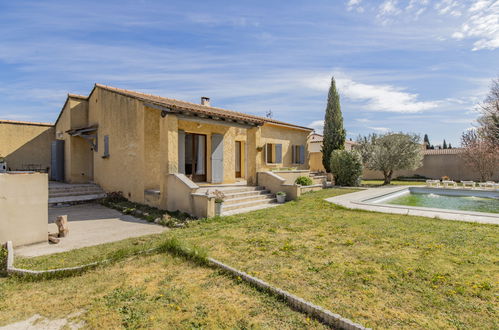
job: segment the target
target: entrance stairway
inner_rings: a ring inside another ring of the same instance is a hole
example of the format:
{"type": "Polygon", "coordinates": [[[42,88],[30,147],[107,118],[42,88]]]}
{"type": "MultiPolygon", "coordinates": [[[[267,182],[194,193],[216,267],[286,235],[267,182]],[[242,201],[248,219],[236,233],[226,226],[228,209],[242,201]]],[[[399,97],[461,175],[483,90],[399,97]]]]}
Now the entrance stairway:
{"type": "Polygon", "coordinates": [[[49,204],[66,203],[80,202],[96,200],[97,199],[104,198],[106,194],[99,185],[95,184],[71,184],[56,182],[49,182],[49,197],[48,202],[49,204]]]}
{"type": "Polygon", "coordinates": [[[276,206],[278,205],[275,195],[261,186],[233,185],[220,185],[216,186],[203,186],[200,192],[204,193],[207,189],[212,193],[216,190],[223,192],[225,198],[222,207],[222,211],[221,215],[225,216],[243,213],[264,208],[276,206]]]}

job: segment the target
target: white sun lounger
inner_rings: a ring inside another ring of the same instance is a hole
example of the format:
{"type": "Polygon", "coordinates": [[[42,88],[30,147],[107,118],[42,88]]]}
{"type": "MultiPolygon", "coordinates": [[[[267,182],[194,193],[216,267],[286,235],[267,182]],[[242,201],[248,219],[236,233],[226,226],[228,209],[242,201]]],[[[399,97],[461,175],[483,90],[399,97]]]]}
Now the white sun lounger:
{"type": "Polygon", "coordinates": [[[482,188],[488,189],[489,188],[494,189],[496,187],[496,183],[492,181],[487,181],[485,182],[481,182],[479,183],[479,187],[482,188]]]}
{"type": "Polygon", "coordinates": [[[444,188],[448,188],[450,184],[453,188],[457,188],[457,183],[455,181],[449,180],[443,180],[442,183],[444,187],[444,188]]]}
{"type": "Polygon", "coordinates": [[[468,187],[472,189],[475,188],[476,183],[473,181],[461,181],[463,188],[467,188],[468,187]]]}
{"type": "Polygon", "coordinates": [[[426,186],[429,187],[438,187],[436,188],[440,187],[440,180],[426,180],[426,186]]]}

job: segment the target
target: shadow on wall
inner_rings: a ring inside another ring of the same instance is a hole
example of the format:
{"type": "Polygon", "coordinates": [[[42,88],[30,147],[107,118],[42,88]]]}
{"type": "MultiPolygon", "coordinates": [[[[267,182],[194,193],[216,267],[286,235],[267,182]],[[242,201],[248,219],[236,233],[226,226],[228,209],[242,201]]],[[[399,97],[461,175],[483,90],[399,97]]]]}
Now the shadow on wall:
{"type": "Polygon", "coordinates": [[[41,171],[48,171],[50,169],[51,159],[51,143],[55,138],[55,132],[54,128],[49,128],[33,138],[9,154],[4,155],[9,170],[16,171],[28,170],[41,171]]]}

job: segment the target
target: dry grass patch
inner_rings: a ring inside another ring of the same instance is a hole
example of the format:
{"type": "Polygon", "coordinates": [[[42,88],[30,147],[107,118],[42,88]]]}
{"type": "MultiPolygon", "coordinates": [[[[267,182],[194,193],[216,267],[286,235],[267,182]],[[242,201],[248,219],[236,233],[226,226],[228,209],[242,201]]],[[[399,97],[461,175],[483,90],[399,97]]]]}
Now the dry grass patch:
{"type": "Polygon", "coordinates": [[[142,256],[91,271],[79,276],[35,282],[25,281],[14,278],[0,278],[0,326],[27,319],[36,313],[50,319],[65,317],[77,311],[84,311],[81,315],[72,318],[73,323],[84,320],[86,328],[182,328],[324,328],[321,324],[289,309],[285,304],[266,294],[258,291],[239,281],[209,268],[198,266],[183,259],[162,254],[147,256],[142,256]]]}

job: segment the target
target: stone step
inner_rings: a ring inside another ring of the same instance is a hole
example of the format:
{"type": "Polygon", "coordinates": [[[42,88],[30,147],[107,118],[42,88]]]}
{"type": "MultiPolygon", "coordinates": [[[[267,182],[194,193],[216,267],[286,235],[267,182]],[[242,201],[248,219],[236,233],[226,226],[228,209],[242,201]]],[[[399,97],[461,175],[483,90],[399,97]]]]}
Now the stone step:
{"type": "Polygon", "coordinates": [[[247,196],[236,198],[225,199],[223,205],[226,206],[253,201],[265,201],[271,199],[275,199],[275,195],[269,193],[267,194],[260,194],[247,196]]]}
{"type": "Polygon", "coordinates": [[[225,205],[225,202],[222,206],[222,213],[228,211],[256,206],[268,204],[276,203],[277,199],[275,198],[267,198],[269,199],[261,200],[256,200],[244,202],[237,203],[233,204],[225,205]]]}
{"type": "Polygon", "coordinates": [[[87,201],[95,200],[98,199],[103,198],[107,195],[105,193],[101,193],[101,194],[78,195],[79,196],[69,196],[59,197],[49,198],[48,201],[49,204],[66,203],[76,202],[87,201]]]}
{"type": "Polygon", "coordinates": [[[244,192],[249,192],[265,190],[265,188],[260,186],[240,186],[238,187],[223,187],[219,188],[213,187],[207,189],[211,192],[215,192],[213,191],[218,190],[224,193],[224,195],[229,194],[244,192]]]}
{"type": "Polygon", "coordinates": [[[74,196],[86,195],[101,194],[105,192],[101,189],[88,189],[90,190],[74,191],[54,192],[49,192],[49,197],[51,198],[55,197],[74,196]]]}
{"type": "Polygon", "coordinates": [[[236,198],[248,196],[260,195],[265,194],[269,194],[270,192],[271,191],[264,189],[266,190],[255,190],[243,192],[231,193],[224,193],[226,199],[236,198]]]}

